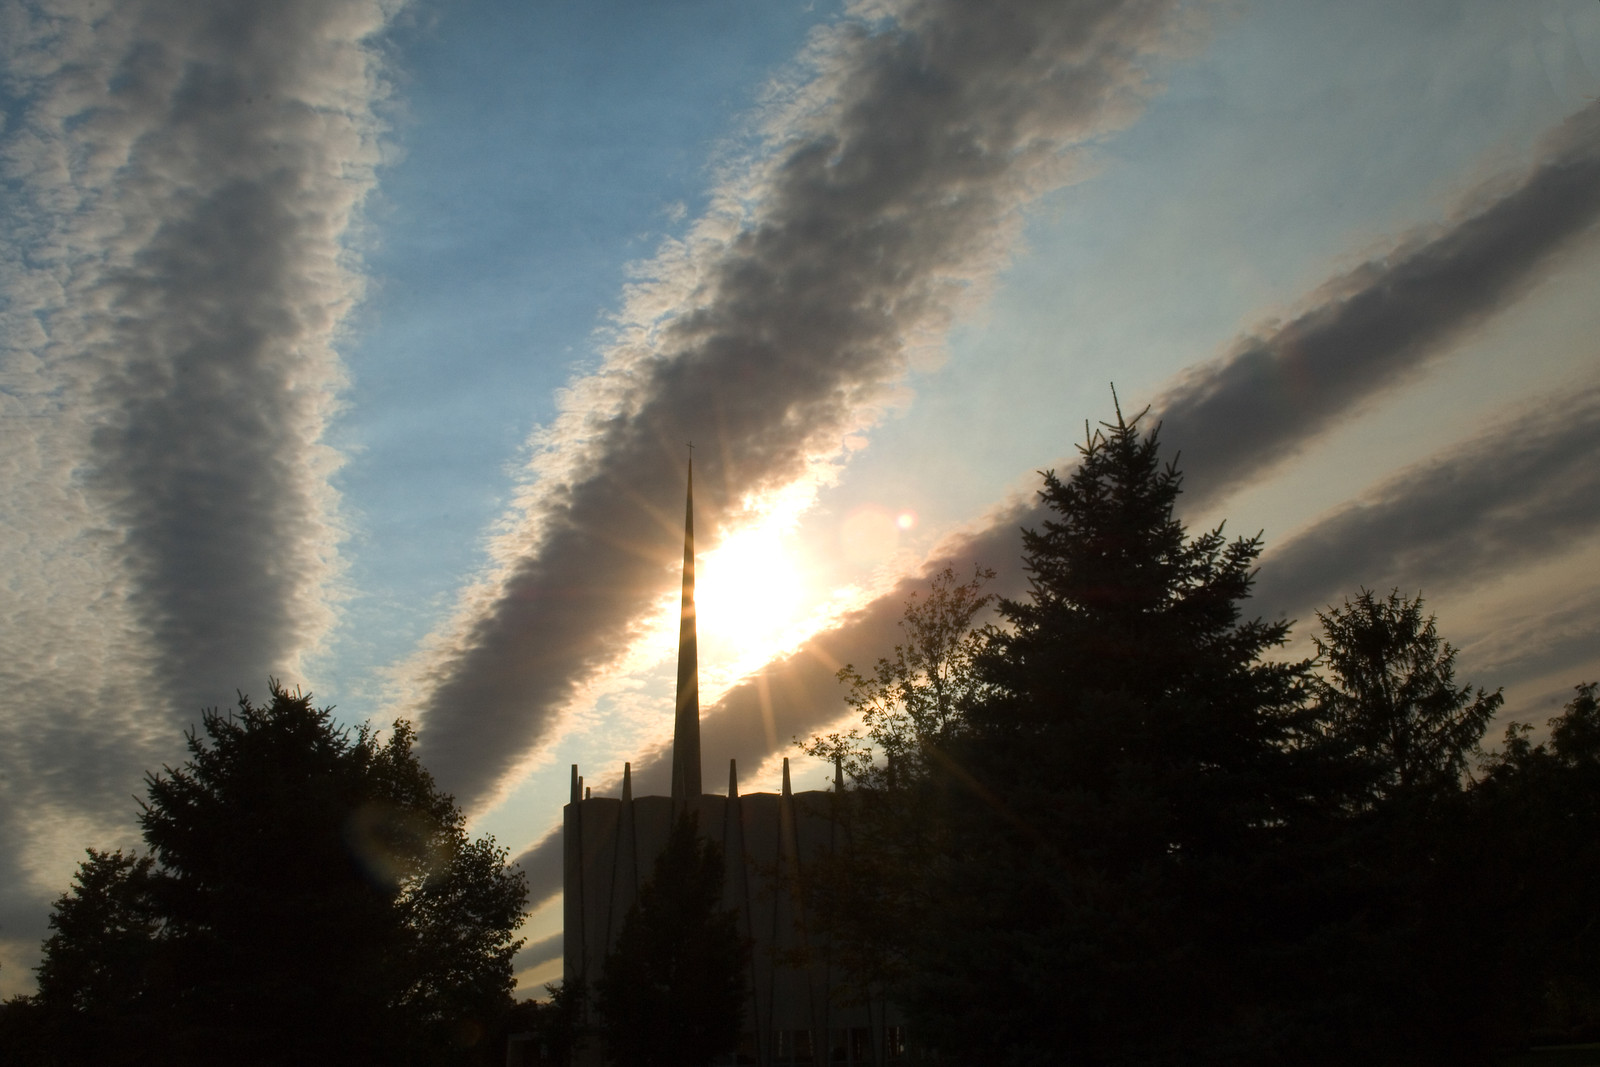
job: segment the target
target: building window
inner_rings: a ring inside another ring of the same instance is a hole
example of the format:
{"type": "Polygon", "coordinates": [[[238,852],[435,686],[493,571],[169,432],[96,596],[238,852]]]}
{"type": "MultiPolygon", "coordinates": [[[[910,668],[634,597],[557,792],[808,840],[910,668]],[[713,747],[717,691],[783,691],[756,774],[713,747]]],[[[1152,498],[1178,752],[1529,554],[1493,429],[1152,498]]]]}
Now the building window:
{"type": "Polygon", "coordinates": [[[905,1038],[903,1026],[888,1026],[885,1032],[885,1057],[889,1060],[905,1056],[905,1038]]]}
{"type": "Polygon", "coordinates": [[[871,1064],[873,1060],[872,1050],[871,1029],[864,1027],[857,1027],[850,1030],[850,1059],[853,1064],[862,1065],[871,1064]]]}

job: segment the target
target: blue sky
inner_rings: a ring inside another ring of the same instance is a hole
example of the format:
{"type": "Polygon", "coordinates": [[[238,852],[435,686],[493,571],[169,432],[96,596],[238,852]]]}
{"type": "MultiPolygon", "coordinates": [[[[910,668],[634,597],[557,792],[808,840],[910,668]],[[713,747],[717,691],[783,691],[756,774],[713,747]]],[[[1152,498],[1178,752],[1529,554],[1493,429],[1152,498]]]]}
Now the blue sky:
{"type": "Polygon", "coordinates": [[[24,988],[46,916],[83,848],[134,844],[132,801],[144,770],[180,758],[182,728],[272,674],[316,691],[349,721],[415,719],[428,764],[528,870],[538,898],[520,976],[529,991],[559,973],[559,855],[551,840],[573,762],[603,791],[630,759],[643,789],[663,788],[674,629],[669,623],[687,439],[696,441],[706,767],[737,757],[745,790],[775,788],[775,761],[845,711],[831,671],[887,650],[902,600],[946,561],[994,565],[1002,592],[1019,591],[1015,528],[1030,521],[1035,470],[1067,465],[1085,422],[1149,405],[1190,475],[1187,519],[1267,535],[1256,609],[1301,620],[1362,586],[1423,591],[1473,683],[1506,687],[1508,715],[1540,723],[1576,682],[1600,676],[1600,305],[1600,5],[1591,0],[1221,3],[1138,0],[820,3],[321,3],[33,2],[4,7],[0,318],[0,557],[6,574],[0,770],[0,992],[24,988]]]}
{"type": "Polygon", "coordinates": [[[388,115],[395,158],[375,194],[365,264],[374,285],[345,358],[353,378],[349,412],[334,431],[352,458],[338,480],[352,511],[362,517],[350,578],[362,624],[343,627],[342,639],[370,645],[386,638],[406,649],[427,634],[439,612],[483,562],[482,537],[508,504],[523,444],[534,426],[553,416],[555,390],[594,362],[594,334],[617,307],[630,263],[648,257],[661,237],[704,208],[716,165],[731,149],[773,70],[794,59],[820,12],[778,5],[758,19],[752,4],[461,4],[406,8],[384,39],[396,90],[388,115]]]}

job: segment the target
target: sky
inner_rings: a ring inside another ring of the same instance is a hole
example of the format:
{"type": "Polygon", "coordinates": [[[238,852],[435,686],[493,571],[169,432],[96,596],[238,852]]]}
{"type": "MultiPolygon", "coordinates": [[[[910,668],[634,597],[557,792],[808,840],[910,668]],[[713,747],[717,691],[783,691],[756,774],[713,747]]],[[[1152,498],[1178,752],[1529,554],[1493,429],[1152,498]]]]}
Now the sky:
{"type": "Polygon", "coordinates": [[[1600,11],[1596,0],[990,0],[773,0],[455,0],[2,0],[0,16],[0,995],[27,990],[50,909],[86,848],[133,847],[144,773],[178,761],[200,710],[266,694],[268,677],[310,690],[346,723],[417,723],[421,758],[470,816],[524,867],[533,893],[517,977],[527,995],[560,976],[560,816],[574,762],[596,794],[615,790],[629,760],[637,793],[667,789],[684,482],[694,443],[703,753],[709,783],[735,758],[742,792],[776,790],[780,759],[795,756],[795,788],[821,788],[827,770],[800,759],[793,740],[833,728],[847,712],[835,671],[889,652],[905,600],[941,568],[993,567],[995,592],[1023,596],[1019,528],[1036,523],[1040,470],[1069,471],[1087,424],[1141,411],[1185,472],[1184,521],[1265,539],[1251,613],[1297,621],[1288,655],[1308,652],[1318,613],[1365,588],[1420,594],[1459,653],[1458,678],[1506,693],[1505,718],[1542,724],[1600,665],[1600,11]]]}

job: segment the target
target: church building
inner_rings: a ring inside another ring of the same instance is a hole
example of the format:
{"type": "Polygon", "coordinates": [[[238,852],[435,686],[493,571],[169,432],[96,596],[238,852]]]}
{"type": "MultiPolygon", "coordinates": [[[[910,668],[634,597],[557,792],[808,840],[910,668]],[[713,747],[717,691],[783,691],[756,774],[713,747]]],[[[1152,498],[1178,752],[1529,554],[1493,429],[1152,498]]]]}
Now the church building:
{"type": "MultiPolygon", "coordinates": [[[[897,1013],[883,1002],[843,1003],[841,974],[829,964],[826,943],[808,925],[800,893],[809,861],[833,848],[839,834],[827,791],[791,791],[788,760],[784,759],[780,792],[740,792],[735,761],[729,760],[726,793],[708,793],[702,783],[695,614],[692,467],[686,500],[680,637],[670,796],[633,796],[630,765],[624,765],[620,797],[592,796],[573,765],[570,802],[564,807],[564,979],[570,989],[581,982],[591,991],[586,1013],[593,1013],[592,991],[642,881],[649,878],[679,810],[696,812],[701,834],[720,843],[725,861],[724,903],[737,909],[741,933],[749,945],[748,999],[739,1049],[730,1062],[775,1067],[801,1064],[885,1067],[904,1057],[904,1037],[897,1013]]],[[[590,1047],[579,1060],[601,1063],[599,1047],[590,1047]]]]}

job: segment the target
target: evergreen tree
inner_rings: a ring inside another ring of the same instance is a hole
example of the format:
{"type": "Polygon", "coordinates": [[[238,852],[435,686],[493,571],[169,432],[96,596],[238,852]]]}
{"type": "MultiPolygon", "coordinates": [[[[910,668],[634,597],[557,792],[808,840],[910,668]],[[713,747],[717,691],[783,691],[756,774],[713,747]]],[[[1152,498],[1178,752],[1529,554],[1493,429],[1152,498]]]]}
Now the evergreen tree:
{"type": "Polygon", "coordinates": [[[1174,511],[1182,483],[1176,467],[1162,464],[1156,432],[1143,434],[1119,413],[1088,439],[1068,480],[1047,472],[1041,496],[1053,515],[1040,530],[1023,531],[1031,597],[999,602],[1006,625],[992,632],[978,668],[989,693],[966,712],[966,731],[951,744],[949,766],[931,768],[952,844],[931,874],[946,905],[916,950],[906,1000],[920,1028],[948,1052],[996,1062],[1242,1062],[1271,1042],[1272,1017],[1257,950],[1279,936],[1279,881],[1270,869],[1289,825],[1307,801],[1293,738],[1305,728],[1302,698],[1308,664],[1265,661],[1262,655],[1285,641],[1287,624],[1241,620],[1239,604],[1249,593],[1259,538],[1226,539],[1220,528],[1190,539],[1174,511]]]}
{"type": "Polygon", "coordinates": [[[698,836],[697,818],[688,813],[678,816],[666,846],[625,919],[596,988],[602,1031],[611,1058],[623,1067],[702,1067],[716,1056],[736,1049],[747,992],[745,981],[745,945],[737,930],[737,912],[722,905],[725,872],[721,847],[698,836]]]}
{"type": "Polygon", "coordinates": [[[1393,592],[1382,598],[1365,589],[1341,606],[1318,614],[1324,631],[1315,639],[1321,671],[1312,684],[1312,706],[1319,734],[1313,745],[1331,771],[1321,796],[1334,818],[1323,825],[1320,906],[1343,935],[1323,949],[1324,966],[1309,975],[1308,992],[1324,999],[1342,995],[1352,1020],[1345,1030],[1362,1045],[1360,1058],[1382,1062],[1479,1062],[1493,1049],[1487,953],[1480,951],[1498,925],[1489,874],[1476,851],[1465,791],[1467,767],[1502,697],[1455,683],[1455,650],[1438,636],[1434,617],[1423,615],[1422,600],[1393,592]]]}
{"type": "Polygon", "coordinates": [[[142,1007],[138,1000],[148,991],[143,972],[149,964],[150,949],[161,928],[160,913],[151,896],[153,860],[149,857],[90,851],[74,877],[74,886],[55,902],[50,920],[51,933],[44,945],[43,960],[37,971],[39,998],[78,1012],[97,1012],[108,1022],[137,1015],[142,1007]]]}

